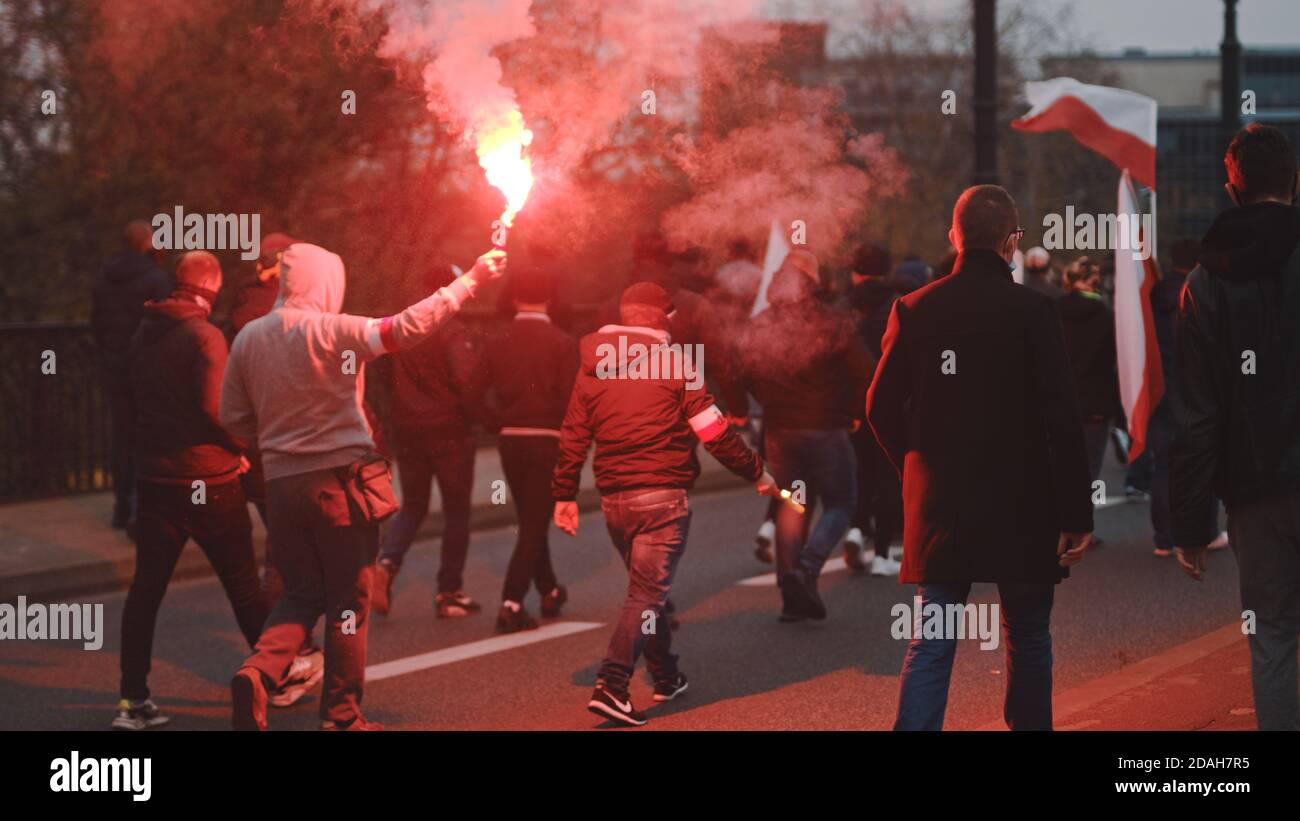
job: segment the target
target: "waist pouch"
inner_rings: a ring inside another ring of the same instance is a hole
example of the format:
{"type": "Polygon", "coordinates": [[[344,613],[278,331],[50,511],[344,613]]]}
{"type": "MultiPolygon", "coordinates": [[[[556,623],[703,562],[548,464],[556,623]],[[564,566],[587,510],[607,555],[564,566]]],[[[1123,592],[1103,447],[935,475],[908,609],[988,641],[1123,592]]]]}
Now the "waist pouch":
{"type": "Polygon", "coordinates": [[[376,452],[334,470],[346,496],[352,525],[378,524],[396,513],[399,507],[393,488],[391,476],[387,460],[376,452]]]}

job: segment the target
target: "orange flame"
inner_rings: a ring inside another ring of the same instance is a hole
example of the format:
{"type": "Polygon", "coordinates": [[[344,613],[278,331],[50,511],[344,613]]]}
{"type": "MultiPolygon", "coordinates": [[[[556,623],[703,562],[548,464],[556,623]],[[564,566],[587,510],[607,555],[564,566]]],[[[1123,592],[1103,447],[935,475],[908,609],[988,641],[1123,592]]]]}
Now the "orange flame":
{"type": "Polygon", "coordinates": [[[506,227],[510,227],[515,217],[526,201],[534,182],[530,159],[524,154],[532,139],[532,132],[525,127],[521,113],[516,108],[505,114],[504,122],[496,127],[481,129],[478,135],[476,151],[479,163],[485,171],[488,181],[502,192],[508,205],[500,218],[506,227]]]}

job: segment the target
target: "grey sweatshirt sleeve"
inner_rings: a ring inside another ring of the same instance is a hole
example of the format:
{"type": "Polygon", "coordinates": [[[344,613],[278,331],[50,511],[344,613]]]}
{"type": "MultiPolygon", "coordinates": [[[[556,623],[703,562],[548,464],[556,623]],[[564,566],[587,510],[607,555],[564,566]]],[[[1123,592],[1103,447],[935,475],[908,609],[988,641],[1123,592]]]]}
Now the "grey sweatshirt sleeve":
{"type": "Polygon", "coordinates": [[[476,281],[468,275],[463,275],[453,282],[397,314],[381,318],[371,318],[345,314],[333,315],[334,332],[329,335],[338,351],[353,350],[362,352],[364,358],[373,359],[385,354],[414,347],[430,336],[444,320],[458,311],[467,300],[473,296],[477,287],[476,281]]]}
{"type": "Polygon", "coordinates": [[[221,386],[219,406],[219,417],[221,425],[227,433],[245,442],[255,442],[257,438],[257,423],[254,407],[248,396],[243,379],[241,362],[244,357],[243,349],[248,341],[245,335],[236,337],[226,364],[221,386]]]}

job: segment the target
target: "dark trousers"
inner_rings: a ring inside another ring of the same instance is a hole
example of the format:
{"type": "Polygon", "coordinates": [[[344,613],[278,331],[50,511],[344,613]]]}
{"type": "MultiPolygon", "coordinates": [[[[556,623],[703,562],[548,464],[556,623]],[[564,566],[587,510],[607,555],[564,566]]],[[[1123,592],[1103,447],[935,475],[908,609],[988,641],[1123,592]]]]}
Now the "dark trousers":
{"type": "Polygon", "coordinates": [[[1165,399],[1158,406],[1148,423],[1146,452],[1150,455],[1151,472],[1149,485],[1150,499],[1150,520],[1153,528],[1155,547],[1171,550],[1174,546],[1170,490],[1170,450],[1173,440],[1174,428],[1170,403],[1165,399]]]}
{"type": "Polygon", "coordinates": [[[895,470],[875,439],[868,426],[864,425],[851,435],[857,466],[857,505],[852,524],[864,533],[872,532],[876,555],[888,558],[890,545],[899,531],[902,518],[901,483],[895,470]],[[875,523],[869,528],[869,519],[875,523]]]}
{"type": "Polygon", "coordinates": [[[627,595],[597,678],[616,694],[625,694],[637,660],[644,651],[648,669],[656,681],[670,680],[677,675],[677,657],[671,653],[672,631],[664,609],[678,564],[685,549],[691,518],[686,490],[665,488],[616,492],[602,496],[602,506],[609,534],[628,571],[627,595]]]}
{"type": "Polygon", "coordinates": [[[1104,417],[1093,417],[1084,419],[1083,425],[1087,455],[1093,482],[1099,478],[1104,461],[1106,447],[1109,440],[1111,425],[1111,420],[1104,417]]]}
{"type": "Polygon", "coordinates": [[[1243,610],[1254,611],[1257,631],[1248,636],[1251,653],[1253,694],[1259,730],[1300,730],[1300,700],[1298,696],[1297,650],[1300,643],[1300,491],[1293,490],[1260,501],[1231,505],[1228,518],[1229,539],[1239,565],[1239,580],[1243,610]]]}
{"type": "Polygon", "coordinates": [[[769,428],[765,433],[768,469],[781,487],[789,489],[798,480],[805,484],[808,513],[800,514],[784,503],[776,517],[777,574],[780,585],[798,566],[812,577],[818,576],[828,556],[847,532],[855,512],[857,499],[856,459],[846,430],[774,430],[769,428]],[[823,513],[805,539],[805,520],[810,516],[813,500],[821,501],[823,513]]]}
{"type": "Polygon", "coordinates": [[[137,502],[137,479],[134,438],[135,421],[130,396],[129,373],[124,366],[106,364],[101,372],[101,384],[110,416],[111,432],[109,466],[114,497],[114,518],[126,520],[135,519],[137,502]]]}
{"type": "Polygon", "coordinates": [[[361,716],[366,658],[366,642],[373,567],[378,547],[379,528],[377,524],[355,524],[346,493],[334,470],[324,469],[267,481],[267,499],[271,530],[275,533],[275,560],[284,582],[284,595],[274,607],[254,652],[244,665],[259,670],[271,680],[278,683],[323,614],[325,618],[325,671],[320,716],[344,725],[361,716]]]}
{"type": "MultiPolygon", "coordinates": [[[[1007,685],[1004,706],[1004,720],[1011,730],[1052,730],[1052,659],[1050,617],[1055,588],[1053,584],[999,583],[1002,637],[1006,648],[1007,685]]],[[[914,636],[909,644],[902,668],[899,703],[894,730],[942,730],[956,646],[956,637],[929,638],[914,636]]],[[[972,585],[926,583],[917,586],[923,609],[931,603],[944,607],[951,604],[965,604],[972,585]]]]}
{"type": "Polygon", "coordinates": [[[268,605],[260,592],[246,500],[237,480],[206,486],[204,503],[196,505],[191,484],[165,484],[142,481],[139,487],[135,574],[125,602],[122,619],[121,668],[121,697],[136,700],[147,699],[150,694],[147,684],[158,611],[183,547],[191,537],[198,543],[216,572],[234,611],[237,622],[251,648],[256,642],[268,615],[268,605]]]}
{"type": "Polygon", "coordinates": [[[442,504],[443,528],[441,540],[441,559],[437,582],[438,593],[456,592],[463,587],[463,573],[467,557],[475,454],[473,438],[431,438],[399,432],[398,472],[402,495],[401,509],[391,524],[384,540],[381,557],[399,567],[428,511],[433,481],[436,477],[442,504]]]}
{"type": "Polygon", "coordinates": [[[531,583],[542,597],[554,590],[557,582],[549,551],[548,533],[554,507],[551,491],[551,480],[558,454],[558,439],[550,436],[520,436],[506,435],[499,438],[498,445],[502,466],[518,516],[517,541],[508,566],[502,594],[502,599],[521,603],[531,583]]]}

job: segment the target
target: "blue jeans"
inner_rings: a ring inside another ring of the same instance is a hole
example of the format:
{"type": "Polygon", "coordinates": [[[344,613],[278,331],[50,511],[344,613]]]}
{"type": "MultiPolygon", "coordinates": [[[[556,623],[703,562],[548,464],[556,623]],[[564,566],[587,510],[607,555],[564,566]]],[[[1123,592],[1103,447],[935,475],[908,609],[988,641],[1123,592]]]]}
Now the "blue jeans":
{"type": "Polygon", "coordinates": [[[766,457],[769,470],[782,488],[790,488],[795,481],[803,481],[807,492],[806,506],[811,511],[814,501],[821,501],[823,513],[804,541],[804,517],[787,505],[781,505],[776,516],[777,575],[780,585],[799,566],[813,579],[819,575],[826,560],[848,530],[857,506],[857,469],[855,453],[846,430],[769,430],[765,432],[766,457]]]}
{"type": "Polygon", "coordinates": [[[627,595],[597,678],[616,694],[625,694],[637,660],[644,651],[648,670],[656,681],[670,680],[677,675],[676,656],[671,653],[671,629],[664,610],[678,563],[685,549],[691,517],[686,490],[664,488],[613,492],[602,496],[602,508],[610,536],[628,571],[627,595]]]}
{"type": "MultiPolygon", "coordinates": [[[[999,583],[1002,634],[1006,647],[1007,686],[1004,707],[1004,720],[1011,730],[1050,730],[1052,726],[1052,648],[1049,628],[1055,585],[1048,583],[999,583]]],[[[956,638],[928,639],[914,635],[909,645],[902,668],[900,694],[895,730],[942,730],[956,645],[956,638]]],[[[965,604],[970,591],[970,583],[954,584],[925,583],[918,586],[917,593],[922,599],[922,608],[931,603],[941,606],[965,604]]]]}

